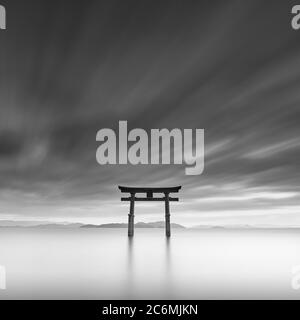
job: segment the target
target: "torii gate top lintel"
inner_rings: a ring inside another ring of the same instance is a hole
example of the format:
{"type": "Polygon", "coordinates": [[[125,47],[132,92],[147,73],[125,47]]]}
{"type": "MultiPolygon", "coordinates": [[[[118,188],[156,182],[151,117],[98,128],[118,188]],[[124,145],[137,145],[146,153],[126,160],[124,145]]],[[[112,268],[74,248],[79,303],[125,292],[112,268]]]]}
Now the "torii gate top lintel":
{"type": "Polygon", "coordinates": [[[119,186],[120,191],[123,193],[130,193],[130,197],[122,197],[120,201],[130,201],[130,211],[128,221],[128,234],[131,238],[134,233],[134,205],[135,201],[165,201],[165,210],[166,232],[166,236],[169,237],[171,233],[170,228],[170,214],[169,201],[178,201],[180,199],[168,196],[171,193],[178,193],[182,186],[172,187],[129,187],[119,186]],[[163,193],[165,197],[153,197],[153,193],[163,193]],[[147,197],[136,197],[135,194],[138,193],[145,193],[147,197]]]}
{"type": "Polygon", "coordinates": [[[119,186],[119,189],[124,193],[146,193],[150,192],[157,193],[178,193],[181,188],[181,186],[173,187],[131,187],[119,186]]]}

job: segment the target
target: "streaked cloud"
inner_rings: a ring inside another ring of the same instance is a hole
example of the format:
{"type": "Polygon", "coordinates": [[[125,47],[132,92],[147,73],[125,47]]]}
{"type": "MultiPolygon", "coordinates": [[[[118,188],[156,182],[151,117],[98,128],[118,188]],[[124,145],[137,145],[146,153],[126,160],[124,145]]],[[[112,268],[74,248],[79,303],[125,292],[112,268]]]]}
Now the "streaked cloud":
{"type": "MultiPolygon", "coordinates": [[[[0,218],[71,221],[119,221],[126,218],[128,207],[120,203],[117,185],[184,185],[180,194],[181,202],[172,206],[173,219],[188,224],[210,223],[219,225],[238,222],[254,225],[262,222],[281,225],[300,224],[296,213],[299,206],[300,152],[299,143],[300,93],[299,89],[300,67],[300,49],[299,34],[290,28],[289,17],[292,1],[265,2],[257,0],[245,3],[237,0],[227,1],[101,1],[55,1],[16,0],[9,4],[10,26],[0,38],[0,218]],[[103,128],[117,129],[119,120],[127,120],[130,128],[205,129],[205,170],[201,176],[185,176],[183,166],[99,166],[96,161],[96,132],[103,128]]],[[[161,219],[162,206],[141,204],[139,219],[161,219]]]]}

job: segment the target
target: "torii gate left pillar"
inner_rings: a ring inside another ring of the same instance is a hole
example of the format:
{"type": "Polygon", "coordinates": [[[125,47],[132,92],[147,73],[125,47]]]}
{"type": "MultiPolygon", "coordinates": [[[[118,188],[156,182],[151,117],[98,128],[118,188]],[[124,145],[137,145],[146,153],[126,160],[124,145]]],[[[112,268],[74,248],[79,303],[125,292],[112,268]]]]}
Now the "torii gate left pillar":
{"type": "Polygon", "coordinates": [[[165,220],[166,236],[169,237],[171,236],[170,210],[170,201],[179,201],[179,199],[177,198],[170,197],[170,193],[177,193],[181,188],[181,186],[177,187],[161,188],[138,188],[126,187],[118,186],[122,193],[130,193],[130,197],[122,197],[120,201],[130,201],[130,209],[128,217],[128,236],[133,238],[134,234],[134,213],[135,201],[165,201],[165,220]],[[165,197],[153,197],[153,193],[163,193],[165,197]],[[145,193],[147,197],[136,197],[136,193],[145,193]]]}
{"type": "Polygon", "coordinates": [[[130,200],[130,211],[128,217],[128,236],[131,237],[134,235],[134,212],[135,202],[134,197],[135,199],[135,194],[133,193],[131,193],[130,200]]]}

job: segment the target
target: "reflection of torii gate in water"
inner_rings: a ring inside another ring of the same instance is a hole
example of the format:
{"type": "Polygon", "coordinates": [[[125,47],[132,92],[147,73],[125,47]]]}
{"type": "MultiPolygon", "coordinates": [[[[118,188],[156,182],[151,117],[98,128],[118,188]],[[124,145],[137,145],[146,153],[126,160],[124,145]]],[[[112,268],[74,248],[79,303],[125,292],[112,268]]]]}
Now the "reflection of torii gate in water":
{"type": "Polygon", "coordinates": [[[131,237],[134,235],[134,207],[135,201],[165,201],[165,215],[166,237],[170,237],[171,233],[170,216],[170,208],[169,201],[179,201],[178,198],[169,197],[170,193],[178,193],[182,186],[174,187],[164,187],[160,188],[160,187],[156,188],[146,187],[128,187],[118,186],[122,193],[130,193],[130,197],[122,197],[120,201],[130,201],[130,211],[128,217],[128,236],[131,237]],[[153,193],[163,193],[165,197],[153,197],[153,193]],[[145,193],[147,197],[135,197],[136,193],[145,193]]]}

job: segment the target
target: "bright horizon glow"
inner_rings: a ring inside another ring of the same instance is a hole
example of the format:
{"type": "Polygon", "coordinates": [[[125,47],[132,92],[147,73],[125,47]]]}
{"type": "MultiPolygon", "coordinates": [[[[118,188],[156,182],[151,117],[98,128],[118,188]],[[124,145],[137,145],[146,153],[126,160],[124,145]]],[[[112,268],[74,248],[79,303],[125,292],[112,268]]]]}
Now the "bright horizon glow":
{"type": "Polygon", "coordinates": [[[287,199],[295,197],[299,194],[295,192],[273,192],[275,193],[267,192],[262,192],[260,193],[255,193],[247,195],[235,196],[230,196],[212,197],[201,199],[197,199],[194,201],[199,202],[212,202],[221,201],[219,202],[228,201],[242,201],[246,200],[263,199],[274,200],[287,199]]]}

